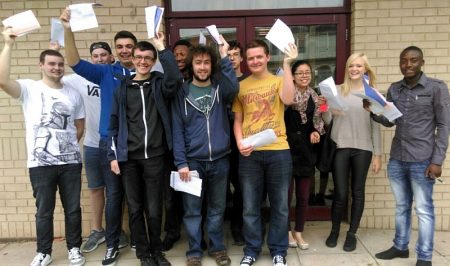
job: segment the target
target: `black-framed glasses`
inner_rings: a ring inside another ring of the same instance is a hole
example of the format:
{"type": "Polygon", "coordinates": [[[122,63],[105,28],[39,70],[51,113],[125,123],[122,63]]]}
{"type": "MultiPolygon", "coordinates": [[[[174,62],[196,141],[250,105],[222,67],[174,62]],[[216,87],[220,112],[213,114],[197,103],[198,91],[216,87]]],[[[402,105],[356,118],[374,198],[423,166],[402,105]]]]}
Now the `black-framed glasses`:
{"type": "Polygon", "coordinates": [[[139,61],[145,60],[143,61],[147,62],[153,62],[155,59],[152,57],[148,56],[144,56],[136,55],[138,56],[133,56],[133,58],[139,61]]]}
{"type": "Polygon", "coordinates": [[[312,73],[310,72],[295,72],[294,75],[297,76],[311,76],[312,73]]]}

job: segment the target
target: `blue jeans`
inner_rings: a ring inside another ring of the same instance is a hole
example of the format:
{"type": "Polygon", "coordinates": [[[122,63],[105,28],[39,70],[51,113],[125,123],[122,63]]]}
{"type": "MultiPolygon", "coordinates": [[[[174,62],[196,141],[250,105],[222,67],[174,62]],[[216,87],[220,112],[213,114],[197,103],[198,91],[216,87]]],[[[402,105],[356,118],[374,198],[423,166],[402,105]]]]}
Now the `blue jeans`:
{"type": "Polygon", "coordinates": [[[80,202],[81,180],[81,174],[82,164],[65,164],[67,165],[44,166],[34,167],[29,169],[30,180],[33,190],[33,195],[36,200],[36,207],[37,209],[36,216],[37,251],[46,254],[51,254],[54,235],[53,221],[56,197],[56,192],[58,189],[64,210],[65,224],[65,231],[67,248],[80,247],[82,242],[81,233],[81,213],[80,202]]]}
{"type": "Polygon", "coordinates": [[[415,198],[415,211],[419,221],[418,225],[419,229],[419,233],[418,240],[416,244],[417,259],[422,260],[431,261],[432,257],[435,223],[433,198],[432,200],[434,180],[425,176],[425,169],[431,164],[429,160],[421,162],[405,162],[393,159],[390,159],[388,165],[388,173],[390,180],[390,184],[396,200],[396,216],[395,223],[396,225],[394,243],[395,248],[402,250],[408,249],[409,240],[410,242],[412,202],[415,198]]]}
{"type": "Polygon", "coordinates": [[[106,185],[105,221],[106,225],[105,227],[106,235],[105,233],[107,248],[118,247],[121,230],[122,218],[122,207],[123,195],[124,195],[122,183],[120,177],[112,173],[109,160],[108,161],[107,154],[108,149],[107,144],[107,140],[102,138],[99,143],[100,155],[100,166],[105,173],[104,177],[104,181],[106,185]]]}
{"type": "Polygon", "coordinates": [[[185,255],[188,257],[201,257],[203,253],[201,247],[202,232],[201,228],[202,216],[202,205],[203,199],[206,199],[206,224],[209,240],[209,253],[226,250],[224,243],[223,222],[226,205],[226,196],[228,179],[229,165],[228,156],[214,161],[203,161],[189,160],[188,163],[190,171],[197,170],[201,179],[203,180],[201,198],[187,193],[182,193],[183,204],[185,212],[183,219],[189,241],[189,248],[185,255]]]}
{"type": "Polygon", "coordinates": [[[243,233],[246,243],[244,250],[245,255],[257,258],[261,251],[262,242],[261,227],[261,201],[265,184],[271,208],[267,241],[271,256],[279,255],[286,256],[288,245],[288,216],[289,212],[288,203],[288,190],[292,175],[292,162],[291,155],[289,150],[279,150],[275,151],[253,151],[250,156],[246,157],[240,155],[239,168],[239,175],[243,198],[243,233]]]}

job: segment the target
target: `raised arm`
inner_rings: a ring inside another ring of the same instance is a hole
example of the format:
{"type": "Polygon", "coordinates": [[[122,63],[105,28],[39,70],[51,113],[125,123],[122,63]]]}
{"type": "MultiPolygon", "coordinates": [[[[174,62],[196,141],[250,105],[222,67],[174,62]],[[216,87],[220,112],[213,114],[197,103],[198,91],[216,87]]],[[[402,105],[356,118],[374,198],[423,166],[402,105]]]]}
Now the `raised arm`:
{"type": "Polygon", "coordinates": [[[8,94],[14,98],[18,98],[21,92],[19,82],[10,79],[10,69],[12,48],[15,42],[16,35],[13,35],[11,27],[6,27],[2,33],[5,42],[4,47],[0,55],[0,88],[4,90],[8,94]]]}
{"type": "Polygon", "coordinates": [[[80,60],[80,58],[77,47],[76,46],[74,35],[71,29],[69,21],[70,21],[70,11],[69,7],[66,7],[62,14],[61,13],[60,19],[63,25],[64,29],[65,54],[66,60],[68,65],[72,67],[72,66],[77,65],[80,60]]]}
{"type": "Polygon", "coordinates": [[[297,58],[298,54],[297,46],[294,44],[289,44],[289,47],[285,49],[284,53],[285,55],[283,61],[283,69],[284,73],[283,78],[283,85],[282,89],[279,93],[280,98],[285,105],[290,105],[294,102],[295,86],[293,81],[294,79],[291,72],[291,65],[295,60],[297,58]]]}

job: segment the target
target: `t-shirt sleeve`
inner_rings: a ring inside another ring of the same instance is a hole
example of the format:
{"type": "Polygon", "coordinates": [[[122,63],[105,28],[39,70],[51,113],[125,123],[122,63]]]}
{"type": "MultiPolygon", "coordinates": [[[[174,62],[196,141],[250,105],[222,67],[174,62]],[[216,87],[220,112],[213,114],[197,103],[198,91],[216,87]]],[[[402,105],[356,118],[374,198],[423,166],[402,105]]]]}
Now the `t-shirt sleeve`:
{"type": "Polygon", "coordinates": [[[236,95],[233,101],[232,106],[232,112],[238,113],[242,113],[243,111],[242,105],[238,97],[238,95],[236,95]]]}
{"type": "Polygon", "coordinates": [[[29,79],[20,79],[16,81],[19,83],[21,92],[19,97],[17,99],[21,102],[23,103],[27,101],[29,97],[29,91],[28,91],[32,86],[32,84],[36,81],[29,79]]]}

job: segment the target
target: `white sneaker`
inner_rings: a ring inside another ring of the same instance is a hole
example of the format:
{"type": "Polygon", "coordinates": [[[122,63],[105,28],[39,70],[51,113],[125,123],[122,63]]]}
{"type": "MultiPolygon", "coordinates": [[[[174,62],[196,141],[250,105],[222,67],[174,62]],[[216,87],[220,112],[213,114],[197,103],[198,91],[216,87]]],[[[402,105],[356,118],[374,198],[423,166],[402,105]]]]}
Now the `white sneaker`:
{"type": "Polygon", "coordinates": [[[85,259],[80,250],[78,247],[74,247],[68,251],[68,258],[70,262],[70,266],[81,266],[85,264],[85,259]]]}
{"type": "Polygon", "coordinates": [[[44,266],[48,265],[52,262],[52,258],[50,254],[46,254],[42,253],[39,252],[34,258],[30,265],[31,266],[44,266]]]}

